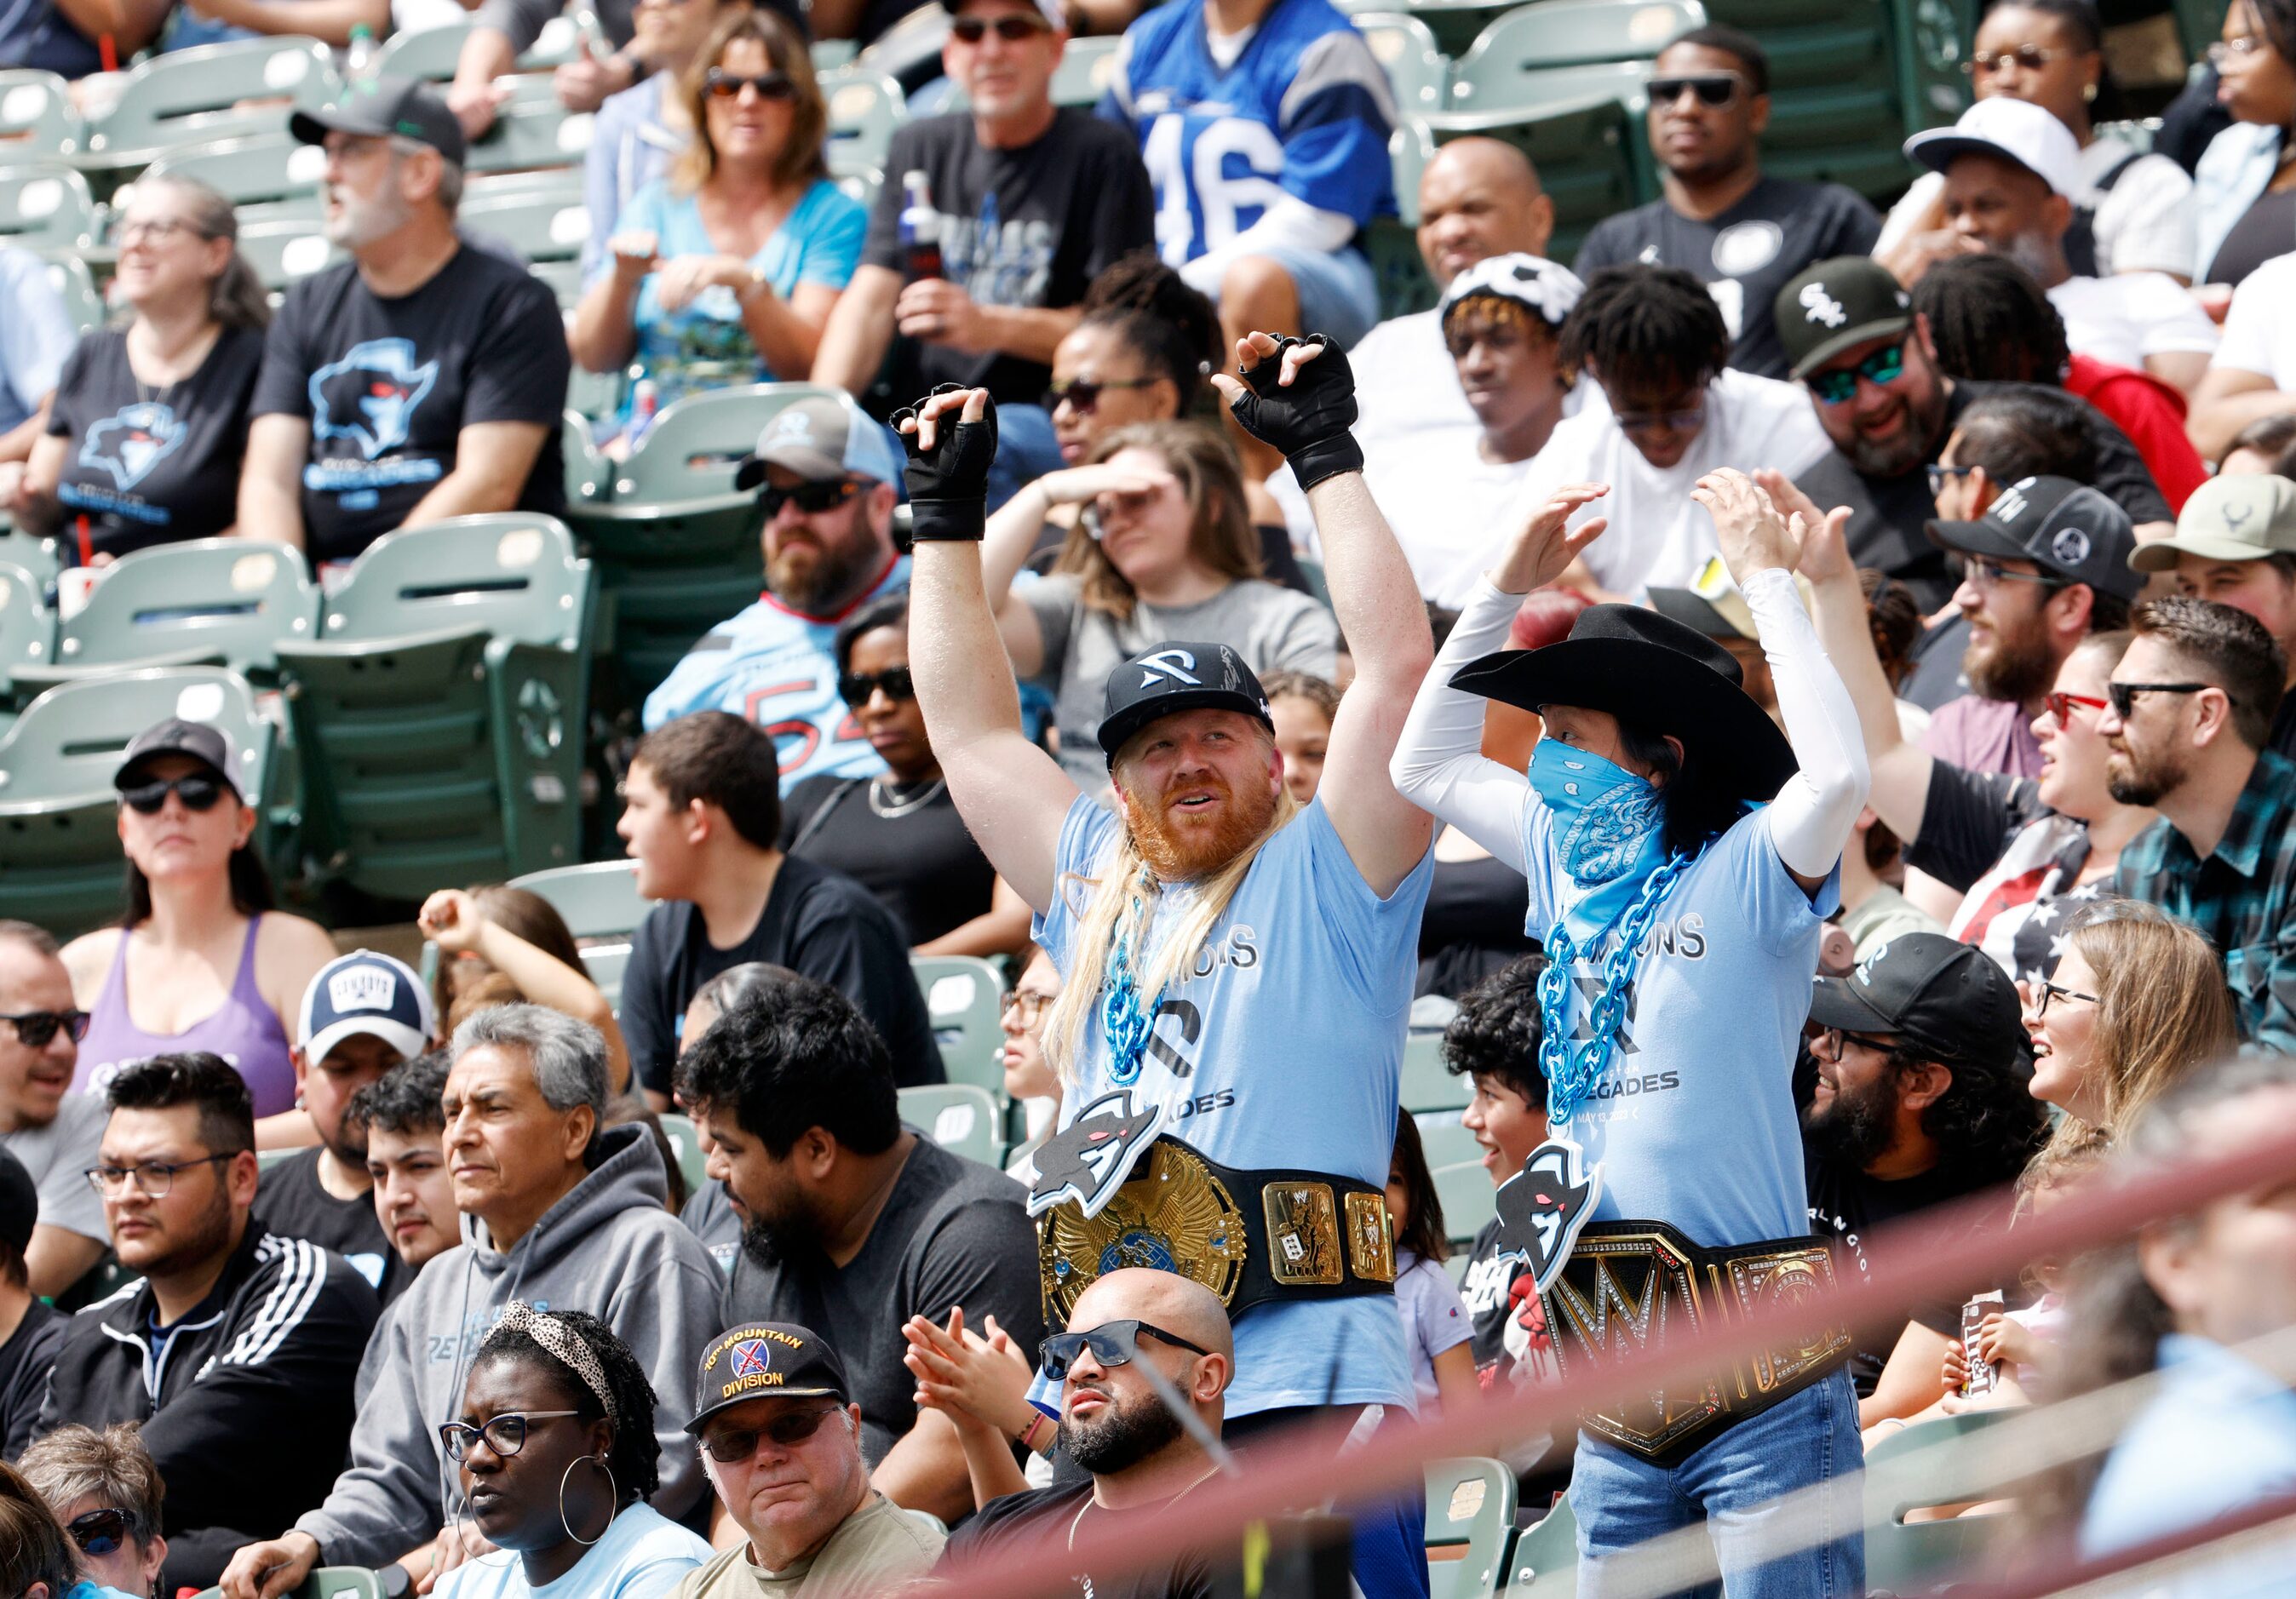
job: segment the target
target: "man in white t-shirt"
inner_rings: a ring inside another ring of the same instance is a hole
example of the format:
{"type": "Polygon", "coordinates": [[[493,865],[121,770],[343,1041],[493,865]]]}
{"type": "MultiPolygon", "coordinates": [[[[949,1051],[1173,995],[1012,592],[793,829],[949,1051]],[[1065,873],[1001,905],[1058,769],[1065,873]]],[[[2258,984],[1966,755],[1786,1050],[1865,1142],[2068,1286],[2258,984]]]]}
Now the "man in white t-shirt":
{"type": "Polygon", "coordinates": [[[2199,382],[2218,342],[2216,329],[2187,290],[2162,273],[2123,272],[2108,277],[2076,276],[2066,258],[2064,240],[2082,184],[2079,146],[2056,116],[2028,102],[1997,96],[1973,104],[1953,127],[1918,133],[1905,144],[1906,156],[1944,176],[1940,204],[1946,225],[1931,250],[1909,251],[1900,267],[1915,279],[1944,253],[1988,252],[2003,255],[2033,274],[2064,321],[2069,348],[2103,363],[2144,371],[2188,392],[2199,382]]]}
{"type": "Polygon", "coordinates": [[[1733,342],[1722,314],[1705,287],[1681,268],[1628,264],[1597,271],[1564,329],[1562,356],[1565,368],[1584,373],[1580,386],[1596,390],[1578,413],[1558,425],[1526,477],[1516,516],[1491,533],[1499,541],[1530,511],[1568,484],[1590,482],[1608,485],[1609,496],[1572,513],[1573,528],[1598,514],[1608,519],[1608,530],[1573,564],[1564,581],[1603,597],[1640,597],[1649,585],[1686,588],[1718,551],[1711,517],[1688,496],[1701,477],[1719,468],[1775,467],[1792,479],[1830,453],[1832,447],[1800,387],[1726,366],[1733,342]]]}
{"type": "Polygon", "coordinates": [[[2266,418],[2296,412],[2296,253],[2267,260],[2237,286],[2223,324],[2223,339],[2204,378],[2193,394],[2187,431],[2202,455],[2212,461],[2224,456],[2244,428],[2266,418]]]}
{"type": "Polygon", "coordinates": [[[29,922],[0,921],[0,1145],[24,1165],[38,1192],[38,1221],[24,1252],[32,1295],[53,1298],[70,1287],[100,1258],[110,1242],[101,1200],[82,1175],[95,1160],[109,1110],[100,1095],[70,1094],[78,1043],[89,1019],[75,1004],[70,982],[52,935],[29,922]]]}

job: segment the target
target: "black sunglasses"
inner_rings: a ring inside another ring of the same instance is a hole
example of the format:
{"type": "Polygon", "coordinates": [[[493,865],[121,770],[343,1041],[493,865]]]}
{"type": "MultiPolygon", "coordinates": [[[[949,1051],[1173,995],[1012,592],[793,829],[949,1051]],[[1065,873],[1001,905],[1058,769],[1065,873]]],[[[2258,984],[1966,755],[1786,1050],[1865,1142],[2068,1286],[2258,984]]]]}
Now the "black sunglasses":
{"type": "Polygon", "coordinates": [[[1065,404],[1078,414],[1093,411],[1104,391],[1139,389],[1150,386],[1160,380],[1154,377],[1143,377],[1131,380],[1095,380],[1078,378],[1054,381],[1046,390],[1044,405],[1047,412],[1065,404]]]}
{"type": "Polygon", "coordinates": [[[718,98],[736,99],[745,86],[753,90],[762,101],[785,101],[793,98],[796,91],[788,75],[779,72],[771,72],[752,77],[734,74],[713,66],[707,71],[704,81],[707,93],[718,98]]]}
{"type": "Polygon", "coordinates": [[[89,1512],[75,1518],[64,1529],[77,1546],[88,1556],[99,1558],[112,1554],[124,1546],[129,1531],[129,1521],[125,1512],[115,1507],[89,1512]]]}
{"type": "Polygon", "coordinates": [[[1653,105],[1671,105],[1686,90],[1693,94],[1702,105],[1718,107],[1728,105],[1739,92],[1739,79],[1734,74],[1719,73],[1692,76],[1654,78],[1647,81],[1647,92],[1653,105]]]}
{"type": "Polygon", "coordinates": [[[1201,1356],[1211,1353],[1199,1345],[1140,1320],[1119,1320],[1086,1332],[1070,1332],[1050,1335],[1040,1344],[1040,1362],[1046,1378],[1054,1382],[1064,1381],[1080,1354],[1088,1349],[1100,1366],[1111,1368],[1129,1363],[1136,1354],[1136,1339],[1143,1333],[1201,1356]]]}
{"type": "Polygon", "coordinates": [[[977,17],[961,17],[951,22],[949,29],[955,37],[969,45],[978,45],[992,29],[1000,39],[1008,43],[1019,43],[1037,35],[1052,31],[1049,28],[1037,19],[1008,14],[991,20],[977,17]]]}
{"type": "Polygon", "coordinates": [[[519,1454],[535,1423],[579,1415],[578,1410],[562,1410],[546,1412],[505,1413],[494,1416],[479,1427],[458,1422],[440,1424],[438,1430],[445,1452],[452,1461],[463,1462],[470,1448],[482,1439],[496,1456],[506,1458],[519,1454]]]}
{"type": "Polygon", "coordinates": [[[877,674],[845,673],[839,677],[840,695],[849,706],[857,708],[866,703],[875,692],[882,690],[889,699],[898,701],[911,701],[916,696],[911,668],[904,666],[892,668],[877,674]]]}
{"type": "Polygon", "coordinates": [[[172,779],[155,780],[119,790],[121,800],[142,815],[156,815],[162,809],[170,791],[174,791],[187,809],[201,813],[212,808],[221,797],[226,785],[211,776],[194,773],[172,779]]]}
{"type": "Polygon", "coordinates": [[[814,515],[832,510],[851,498],[860,485],[854,480],[848,478],[825,481],[808,481],[788,488],[768,485],[759,491],[758,504],[768,521],[777,515],[784,504],[793,502],[800,512],[814,515]]]}
{"type": "Polygon", "coordinates": [[[0,1020],[12,1023],[19,1040],[25,1046],[37,1049],[46,1046],[60,1029],[65,1031],[75,1044],[84,1040],[92,1021],[90,1013],[75,1009],[62,1012],[37,1011],[9,1015],[0,1015],[0,1020]]]}
{"type": "Polygon", "coordinates": [[[2116,717],[2125,721],[2131,716],[2136,694],[2150,693],[2187,694],[2202,692],[2216,685],[2196,683],[2125,683],[2115,681],[2107,684],[2109,701],[2116,717]]]}
{"type": "Polygon", "coordinates": [[[840,1406],[833,1406],[782,1414],[760,1428],[725,1429],[705,1433],[701,1447],[719,1464],[739,1464],[753,1458],[761,1437],[785,1449],[809,1439],[829,1417],[840,1414],[840,1406]]]}

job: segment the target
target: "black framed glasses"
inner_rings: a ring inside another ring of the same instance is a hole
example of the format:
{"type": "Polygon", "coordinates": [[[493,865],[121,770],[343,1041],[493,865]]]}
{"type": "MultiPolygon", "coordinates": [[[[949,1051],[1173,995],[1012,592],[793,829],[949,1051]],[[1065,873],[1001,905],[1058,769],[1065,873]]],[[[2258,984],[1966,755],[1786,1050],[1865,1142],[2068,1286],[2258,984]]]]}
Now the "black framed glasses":
{"type": "Polygon", "coordinates": [[[894,701],[907,701],[916,697],[911,668],[902,666],[889,668],[878,674],[844,673],[839,679],[840,695],[849,705],[857,708],[865,704],[879,690],[894,701]]]}
{"type": "Polygon", "coordinates": [[[1854,396],[1860,376],[1877,385],[1887,385],[1903,375],[1905,362],[1905,342],[1901,340],[1874,351],[1853,367],[1826,370],[1811,373],[1806,381],[1812,393],[1823,405],[1834,406],[1847,402],[1854,396]]]}
{"type": "Polygon", "coordinates": [[[2042,980],[2037,984],[2035,1011],[2036,1018],[2046,1016],[2053,1000],[2069,1000],[2096,1004],[2102,1004],[2100,996],[2064,987],[2048,980],[2042,980]]]}
{"type": "Polygon", "coordinates": [[[99,1193],[107,1198],[124,1195],[131,1183],[137,1191],[150,1198],[163,1198],[170,1192],[176,1175],[182,1171],[234,1159],[234,1153],[224,1152],[176,1162],[147,1162],[132,1167],[100,1165],[85,1168],[84,1175],[99,1193]]]}
{"type": "Polygon", "coordinates": [[[767,521],[777,516],[783,504],[793,503],[802,513],[817,514],[830,511],[851,499],[860,488],[857,480],[849,477],[823,481],[808,481],[785,488],[768,484],[758,491],[758,504],[767,521]]]}
{"type": "Polygon", "coordinates": [[[1101,395],[1106,391],[1144,389],[1160,380],[1151,375],[1128,380],[1100,380],[1076,378],[1053,381],[1045,392],[1044,406],[1049,412],[1066,403],[1075,413],[1085,414],[1094,410],[1101,395]]]}
{"type": "Polygon", "coordinates": [[[129,1536],[131,1526],[127,1512],[115,1508],[105,1508],[86,1513],[69,1521],[64,1529],[72,1541],[84,1554],[95,1558],[109,1556],[121,1548],[129,1536]]]}
{"type": "Polygon", "coordinates": [[[812,1438],[828,1418],[840,1414],[842,1406],[831,1406],[783,1413],[761,1427],[715,1429],[705,1432],[701,1445],[714,1461],[729,1465],[753,1459],[761,1438],[782,1448],[792,1448],[812,1438]]]}
{"type": "Polygon", "coordinates": [[[90,1013],[75,1009],[62,1012],[37,1011],[0,1016],[0,1020],[12,1023],[20,1042],[29,1048],[41,1048],[49,1044],[61,1029],[76,1044],[85,1039],[92,1020],[90,1013]]]}
{"type": "Polygon", "coordinates": [[[1211,1353],[1202,1347],[1144,1321],[1129,1319],[1107,1323],[1087,1332],[1068,1332],[1047,1336],[1040,1345],[1040,1363],[1044,1374],[1050,1382],[1063,1382],[1079,1356],[1088,1349],[1100,1366],[1110,1368],[1130,1363],[1136,1353],[1136,1338],[1143,1333],[1201,1356],[1211,1353]]]}
{"type": "Polygon", "coordinates": [[[194,773],[171,779],[157,779],[119,790],[121,800],[141,815],[157,815],[163,808],[170,791],[174,792],[188,810],[203,813],[217,804],[226,786],[211,775],[194,773]]]}
{"type": "Polygon", "coordinates": [[[955,38],[968,45],[979,45],[991,30],[1005,43],[1020,43],[1039,34],[1051,32],[1051,29],[1038,19],[1016,15],[1006,15],[991,20],[976,17],[959,17],[950,23],[950,32],[955,38]]]}
{"type": "Polygon", "coordinates": [[[1870,1051],[1887,1055],[1898,1047],[1897,1041],[1858,1032],[1834,1026],[1816,1025],[1810,1033],[1811,1043],[1824,1045],[1827,1057],[1837,1062],[1842,1059],[1844,1042],[1856,1044],[1870,1051]]]}
{"type": "Polygon", "coordinates": [[[704,85],[706,92],[713,97],[730,100],[738,98],[745,87],[751,90],[762,101],[787,101],[795,97],[796,89],[791,78],[784,73],[772,72],[753,76],[738,75],[713,66],[705,74],[704,85]]]}
{"type": "Polygon", "coordinates": [[[1961,553],[1956,562],[1960,576],[1981,588],[1994,588],[2004,583],[2020,583],[2053,589],[2067,586],[2069,579],[2052,574],[2019,572],[2009,570],[2000,560],[1988,556],[1961,553]]]}
{"type": "Polygon", "coordinates": [[[455,1421],[439,1425],[438,1432],[447,1457],[458,1463],[465,1461],[469,1450],[481,1439],[497,1457],[507,1458],[519,1453],[536,1423],[579,1415],[578,1410],[499,1414],[478,1427],[455,1421]]]}
{"type": "Polygon", "coordinates": [[[2127,683],[2113,681],[2107,684],[2109,702],[2116,717],[2125,721],[2131,716],[2136,696],[2144,693],[2189,694],[2205,691],[2216,685],[2199,683],[2127,683]]]}
{"type": "Polygon", "coordinates": [[[2013,65],[2029,71],[2037,71],[2047,63],[2074,53],[2067,50],[2048,48],[2025,42],[2004,51],[1975,53],[1962,64],[1964,71],[1972,77],[1984,77],[2005,70],[2013,65]]]}
{"type": "Polygon", "coordinates": [[[1718,73],[1652,78],[1647,81],[1647,93],[1652,105],[1672,105],[1685,92],[1692,94],[1704,106],[1718,108],[1728,105],[1739,93],[1740,80],[1735,73],[1718,73]]]}
{"type": "Polygon", "coordinates": [[[1932,498],[1941,493],[1948,481],[1965,477],[1977,470],[1975,466],[1948,465],[1931,463],[1926,468],[1929,488],[1932,498]]]}

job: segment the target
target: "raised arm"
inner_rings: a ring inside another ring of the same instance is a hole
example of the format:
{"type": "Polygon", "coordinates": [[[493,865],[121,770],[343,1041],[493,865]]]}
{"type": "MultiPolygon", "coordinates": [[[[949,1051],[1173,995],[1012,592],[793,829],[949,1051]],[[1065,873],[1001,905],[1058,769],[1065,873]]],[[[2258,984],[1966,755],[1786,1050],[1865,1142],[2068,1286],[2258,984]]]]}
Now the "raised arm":
{"type": "Polygon", "coordinates": [[[1079,791],[1056,763],[1024,736],[1017,689],[983,583],[981,547],[988,471],[996,451],[995,408],[985,390],[938,393],[900,419],[914,516],[910,616],[910,664],[930,739],[960,814],[996,872],[1041,914],[1054,906],[1056,852],[1062,825],[1079,791]]]}
{"type": "Polygon", "coordinates": [[[1365,880],[1382,898],[1393,892],[1424,856],[1431,839],[1431,818],[1396,789],[1388,769],[1413,698],[1433,655],[1431,635],[1412,572],[1391,530],[1364,485],[1362,454],[1349,430],[1356,416],[1354,381],[1342,352],[1320,340],[1282,341],[1256,332],[1236,345],[1242,381],[1223,373],[1214,379],[1244,428],[1286,455],[1316,521],[1334,611],[1357,670],[1334,718],[1320,792],[1326,814],[1365,880]]]}

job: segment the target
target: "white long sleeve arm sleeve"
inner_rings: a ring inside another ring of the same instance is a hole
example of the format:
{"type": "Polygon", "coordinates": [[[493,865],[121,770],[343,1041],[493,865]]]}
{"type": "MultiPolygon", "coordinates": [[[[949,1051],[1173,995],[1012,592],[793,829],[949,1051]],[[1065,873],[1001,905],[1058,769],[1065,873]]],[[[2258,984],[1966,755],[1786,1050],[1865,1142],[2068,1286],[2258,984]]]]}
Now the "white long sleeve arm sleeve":
{"type": "Polygon", "coordinates": [[[1503,593],[1486,578],[1480,580],[1417,692],[1390,763],[1390,777],[1400,793],[1442,821],[1459,829],[1493,856],[1519,872],[1523,871],[1523,818],[1537,799],[1526,775],[1480,754],[1487,702],[1482,697],[1449,687],[1449,680],[1464,664],[1502,647],[1522,596],[1503,593]]]}
{"type": "Polygon", "coordinates": [[[1791,872],[1803,877],[1823,877],[1833,869],[1869,792],[1870,775],[1856,706],[1822,645],[1790,574],[1775,567],[1754,573],[1742,587],[1771,670],[1781,715],[1800,769],[1782,788],[1768,811],[1769,832],[1779,857],[1791,872]]]}

